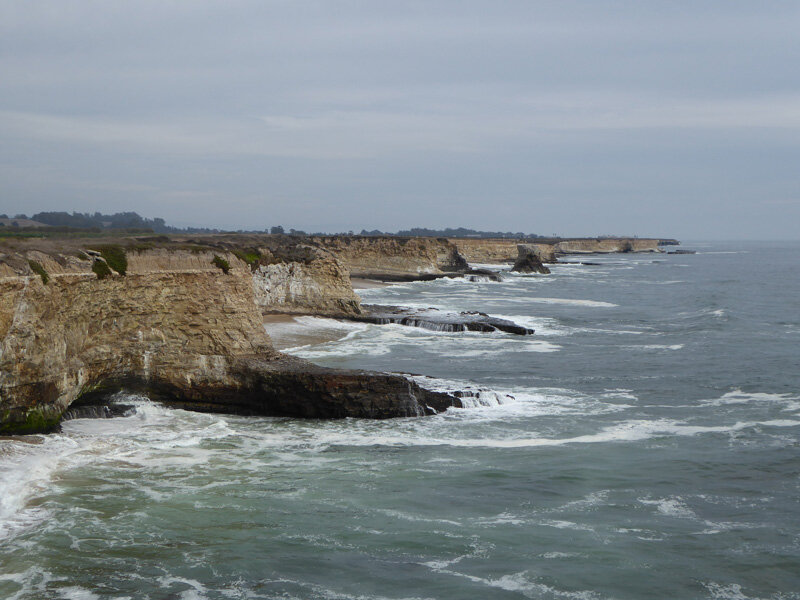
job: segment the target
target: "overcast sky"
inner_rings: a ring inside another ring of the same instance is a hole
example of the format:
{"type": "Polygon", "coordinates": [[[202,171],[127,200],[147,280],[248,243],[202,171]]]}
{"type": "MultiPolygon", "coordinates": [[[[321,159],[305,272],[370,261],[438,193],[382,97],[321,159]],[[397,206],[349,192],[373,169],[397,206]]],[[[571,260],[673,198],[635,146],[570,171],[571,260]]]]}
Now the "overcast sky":
{"type": "Polygon", "coordinates": [[[416,2],[139,0],[135,2],[0,0],[0,212],[29,214],[44,210],[117,212],[129,209],[176,224],[255,229],[278,225],[316,231],[458,226],[567,235],[628,234],[705,238],[800,238],[800,1],[717,1],[426,1],[416,2]]]}

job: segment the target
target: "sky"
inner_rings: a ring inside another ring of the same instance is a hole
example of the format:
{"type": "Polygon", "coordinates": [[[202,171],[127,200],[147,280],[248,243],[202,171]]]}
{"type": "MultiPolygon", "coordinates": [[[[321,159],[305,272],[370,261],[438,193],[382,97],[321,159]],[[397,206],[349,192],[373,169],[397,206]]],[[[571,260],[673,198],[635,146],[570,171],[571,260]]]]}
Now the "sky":
{"type": "Polygon", "coordinates": [[[0,0],[0,214],[59,210],[106,213],[132,210],[173,224],[259,230],[275,225],[311,231],[456,227],[578,236],[612,234],[707,239],[799,239],[800,226],[800,1],[581,1],[272,1],[140,0],[136,2],[0,0]]]}

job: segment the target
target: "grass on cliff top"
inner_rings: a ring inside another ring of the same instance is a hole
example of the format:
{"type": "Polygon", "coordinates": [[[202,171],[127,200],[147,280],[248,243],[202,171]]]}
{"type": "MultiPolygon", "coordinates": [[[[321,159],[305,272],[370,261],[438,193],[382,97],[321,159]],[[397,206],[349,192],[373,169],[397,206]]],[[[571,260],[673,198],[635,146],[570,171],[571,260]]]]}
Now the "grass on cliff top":
{"type": "Polygon", "coordinates": [[[253,270],[258,265],[261,259],[261,254],[258,249],[252,248],[246,248],[244,249],[235,249],[231,251],[235,256],[249,265],[253,270]]]}
{"type": "Polygon", "coordinates": [[[42,265],[38,261],[29,260],[28,263],[32,271],[40,276],[43,283],[46,285],[50,279],[48,274],[42,265]]]}
{"type": "MultiPolygon", "coordinates": [[[[107,245],[103,246],[99,246],[91,249],[100,253],[107,263],[107,266],[122,275],[126,274],[128,264],[125,250],[122,246],[116,245],[107,245]]],[[[94,262],[97,264],[98,260],[94,262]]]]}

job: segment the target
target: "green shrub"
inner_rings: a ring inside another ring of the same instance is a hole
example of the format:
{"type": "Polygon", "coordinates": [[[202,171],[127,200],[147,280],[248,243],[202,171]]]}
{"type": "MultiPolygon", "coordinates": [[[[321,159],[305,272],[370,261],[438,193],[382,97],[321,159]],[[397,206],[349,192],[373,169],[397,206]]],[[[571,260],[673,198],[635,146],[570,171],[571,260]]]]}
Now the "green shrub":
{"type": "Polygon", "coordinates": [[[108,266],[109,267],[121,275],[125,275],[127,270],[127,260],[125,250],[121,246],[115,245],[109,245],[105,246],[101,246],[91,249],[98,251],[105,260],[108,266]]]}
{"type": "Polygon", "coordinates": [[[261,258],[260,252],[257,249],[250,248],[246,249],[235,249],[231,252],[238,258],[248,264],[251,268],[255,268],[258,264],[261,258]]]}
{"type": "Polygon", "coordinates": [[[104,261],[98,260],[94,260],[92,267],[92,271],[96,274],[98,279],[101,280],[106,278],[112,275],[112,272],[108,265],[104,261]]]}
{"type": "Polygon", "coordinates": [[[75,256],[81,260],[85,261],[90,260],[90,258],[85,252],[81,251],[76,251],[75,256]]]}
{"type": "Polygon", "coordinates": [[[41,277],[43,284],[47,284],[49,280],[49,276],[48,274],[41,264],[33,260],[29,260],[28,263],[33,272],[37,274],[41,277]]]}
{"type": "Polygon", "coordinates": [[[229,262],[225,259],[217,255],[214,255],[212,262],[215,266],[223,271],[226,275],[230,270],[230,266],[229,262]]]}

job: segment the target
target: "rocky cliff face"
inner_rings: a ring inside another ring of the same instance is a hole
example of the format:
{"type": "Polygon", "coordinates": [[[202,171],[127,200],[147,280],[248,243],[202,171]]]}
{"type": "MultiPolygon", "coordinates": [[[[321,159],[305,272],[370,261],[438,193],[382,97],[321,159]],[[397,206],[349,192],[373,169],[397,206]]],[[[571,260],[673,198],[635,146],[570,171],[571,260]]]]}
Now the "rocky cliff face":
{"type": "Polygon", "coordinates": [[[379,374],[324,369],[274,351],[262,325],[261,307],[255,302],[252,268],[232,253],[220,251],[128,250],[126,276],[113,273],[100,280],[92,265],[104,259],[84,260],[71,255],[29,251],[0,255],[0,433],[44,431],[55,426],[65,409],[77,399],[123,387],[200,410],[317,417],[361,416],[378,418],[424,414],[456,403],[452,397],[425,391],[403,378],[379,374]]]}
{"type": "Polygon", "coordinates": [[[457,247],[444,238],[361,237],[339,236],[310,237],[312,243],[328,250],[337,257],[349,271],[351,276],[389,280],[409,280],[435,278],[450,273],[463,272],[468,269],[467,263],[459,253],[457,247]]]}
{"type": "Polygon", "coordinates": [[[658,239],[618,238],[600,238],[598,239],[586,239],[564,240],[555,244],[556,254],[606,253],[647,252],[661,252],[658,239]]]}
{"type": "Polygon", "coordinates": [[[517,246],[518,256],[511,271],[523,273],[531,273],[550,274],[550,269],[544,266],[540,256],[541,249],[536,245],[520,244],[517,246]]]}
{"type": "Polygon", "coordinates": [[[488,264],[501,264],[515,261],[517,254],[517,240],[509,239],[478,239],[452,238],[448,240],[456,246],[461,254],[469,263],[488,264]]]}
{"type": "MultiPolygon", "coordinates": [[[[663,242],[678,243],[673,240],[667,240],[636,238],[586,238],[574,239],[542,238],[541,242],[526,242],[526,245],[535,250],[538,257],[543,263],[557,263],[557,256],[566,254],[587,253],[655,252],[661,252],[660,246],[663,242]]],[[[474,239],[454,238],[449,241],[457,246],[460,253],[471,263],[486,263],[497,264],[514,262],[518,257],[517,246],[520,241],[508,239],[474,239]]]]}
{"type": "Polygon", "coordinates": [[[350,316],[360,314],[360,299],[353,291],[350,281],[350,273],[344,265],[330,253],[321,249],[308,246],[304,257],[282,257],[276,250],[262,249],[262,253],[271,255],[270,264],[258,264],[253,271],[253,283],[256,302],[265,314],[273,312],[296,314],[312,314],[328,316],[350,316]]]}

